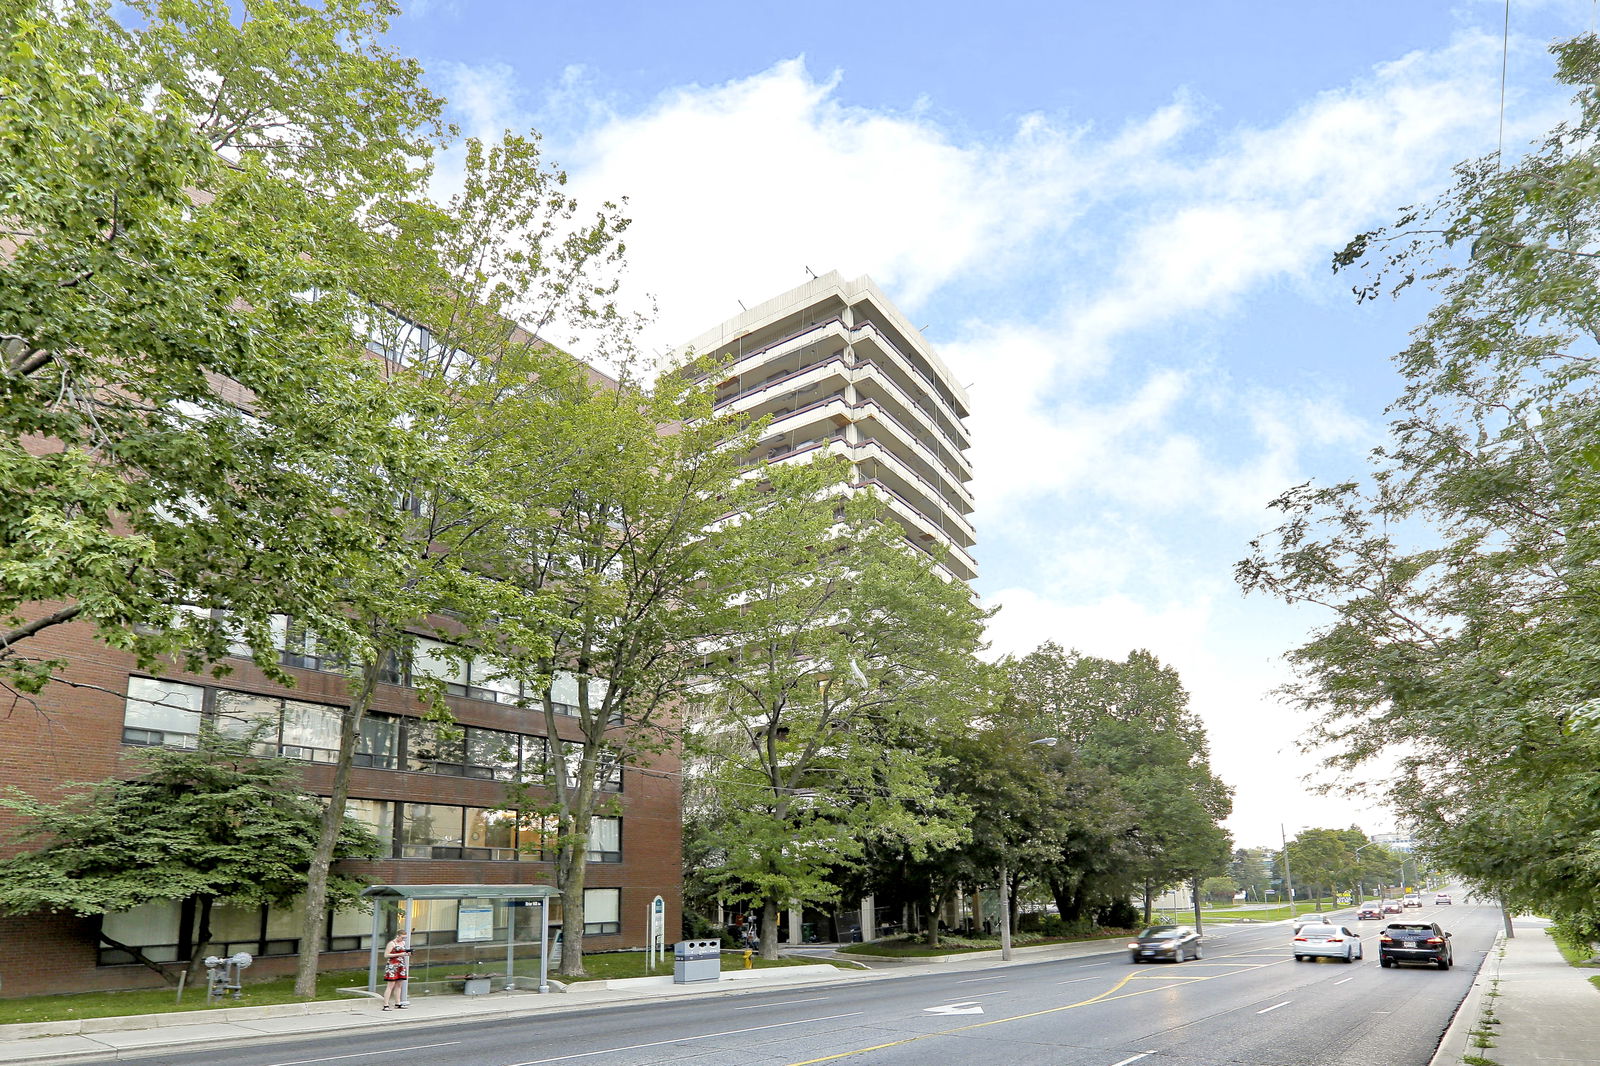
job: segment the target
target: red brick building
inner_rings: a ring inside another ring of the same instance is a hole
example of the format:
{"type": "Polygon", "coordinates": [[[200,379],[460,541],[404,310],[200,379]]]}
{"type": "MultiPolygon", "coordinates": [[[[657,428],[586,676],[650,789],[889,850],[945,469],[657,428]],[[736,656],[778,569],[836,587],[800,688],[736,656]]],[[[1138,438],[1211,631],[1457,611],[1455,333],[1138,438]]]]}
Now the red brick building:
{"type": "MultiPolygon", "coordinates": [[[[375,828],[389,856],[348,868],[376,884],[550,884],[553,871],[536,838],[497,808],[514,773],[539,768],[552,749],[541,712],[515,706],[514,684],[474,685],[470,667],[446,667],[427,656],[428,642],[420,637],[418,652],[382,685],[363,730],[352,779],[350,811],[375,828]],[[408,682],[423,671],[447,672],[448,702],[462,737],[442,740],[408,682]]],[[[66,784],[106,779],[128,771],[122,754],[145,744],[193,745],[202,721],[227,729],[265,720],[278,753],[305,761],[307,789],[327,794],[346,680],[316,656],[294,648],[295,628],[284,621],[282,661],[297,682],[291,689],[273,681],[247,658],[236,659],[227,678],[138,671],[130,657],[93,640],[88,627],[68,623],[37,639],[51,644],[36,650],[70,660],[65,681],[45,690],[38,710],[18,705],[0,720],[0,780],[40,796],[57,796],[66,784]]],[[[0,918],[0,996],[159,985],[157,974],[101,940],[101,930],[159,962],[180,965],[197,947],[210,955],[246,951],[258,959],[252,976],[291,972],[298,947],[298,912],[219,907],[212,917],[212,942],[192,945],[193,916],[177,901],[101,918],[49,915],[0,918]]],[[[647,906],[658,893],[666,903],[665,930],[671,940],[680,926],[680,791],[675,757],[663,755],[647,767],[616,767],[607,775],[608,815],[594,819],[586,883],[586,950],[601,951],[644,944],[647,906]]],[[[332,916],[323,950],[323,968],[364,968],[370,947],[371,915],[352,911],[332,916]]],[[[416,916],[417,944],[443,947],[454,940],[452,908],[437,904],[416,916]]]]}

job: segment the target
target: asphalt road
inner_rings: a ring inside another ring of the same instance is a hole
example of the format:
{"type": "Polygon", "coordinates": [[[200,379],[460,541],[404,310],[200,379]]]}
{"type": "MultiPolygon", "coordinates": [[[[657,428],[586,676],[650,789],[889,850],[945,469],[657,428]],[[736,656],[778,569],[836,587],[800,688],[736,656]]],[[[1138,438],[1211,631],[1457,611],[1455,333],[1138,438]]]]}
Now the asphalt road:
{"type": "Polygon", "coordinates": [[[1383,922],[1347,923],[1363,935],[1365,961],[1293,961],[1287,924],[1217,929],[1207,934],[1203,960],[1131,966],[1124,954],[662,1002],[480,1023],[409,1026],[401,1014],[392,1029],[159,1056],[163,1066],[390,1066],[657,1066],[813,1066],[834,1061],[873,1066],[982,1063],[1017,1066],[1420,1066],[1427,1063],[1492,941],[1500,917],[1494,907],[1458,905],[1407,911],[1406,920],[1434,920],[1452,932],[1456,967],[1449,972],[1423,967],[1379,968],[1376,941],[1383,922]]]}

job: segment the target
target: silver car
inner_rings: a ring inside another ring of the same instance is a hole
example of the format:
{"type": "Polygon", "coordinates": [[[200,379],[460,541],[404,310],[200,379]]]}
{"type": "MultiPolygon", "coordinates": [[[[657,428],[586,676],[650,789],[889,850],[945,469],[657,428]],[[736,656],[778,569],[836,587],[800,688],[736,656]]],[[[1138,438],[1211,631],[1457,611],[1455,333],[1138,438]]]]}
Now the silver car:
{"type": "Polygon", "coordinates": [[[1146,961],[1168,960],[1180,963],[1188,958],[1198,959],[1202,957],[1201,935],[1190,927],[1171,925],[1151,926],[1143,931],[1135,941],[1129,943],[1130,961],[1135,964],[1146,961]]]}
{"type": "Polygon", "coordinates": [[[1346,927],[1328,924],[1303,926],[1296,931],[1293,941],[1293,950],[1295,961],[1302,961],[1307,958],[1324,957],[1338,958],[1349,964],[1363,959],[1362,945],[1358,935],[1346,927]]]}

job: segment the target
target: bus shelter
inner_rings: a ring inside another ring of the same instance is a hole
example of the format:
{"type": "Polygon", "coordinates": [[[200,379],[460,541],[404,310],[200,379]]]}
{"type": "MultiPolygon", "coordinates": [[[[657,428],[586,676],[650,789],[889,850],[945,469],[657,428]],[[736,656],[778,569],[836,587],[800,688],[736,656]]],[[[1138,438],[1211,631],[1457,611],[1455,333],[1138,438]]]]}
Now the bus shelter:
{"type": "Polygon", "coordinates": [[[427,995],[442,992],[525,988],[547,993],[551,898],[560,896],[557,889],[545,885],[417,884],[370,886],[361,894],[373,903],[368,992],[378,993],[385,945],[395,932],[405,931],[412,950],[408,993],[427,995]]]}

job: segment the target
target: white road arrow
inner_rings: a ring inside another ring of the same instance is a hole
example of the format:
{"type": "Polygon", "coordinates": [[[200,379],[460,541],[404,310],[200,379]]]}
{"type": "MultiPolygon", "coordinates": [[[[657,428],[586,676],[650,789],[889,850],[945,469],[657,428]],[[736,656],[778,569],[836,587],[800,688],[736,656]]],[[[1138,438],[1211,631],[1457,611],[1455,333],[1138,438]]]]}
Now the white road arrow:
{"type": "Polygon", "coordinates": [[[924,1012],[940,1015],[951,1015],[984,1014],[983,1008],[978,1004],[971,1002],[925,1008],[924,1012]]]}

